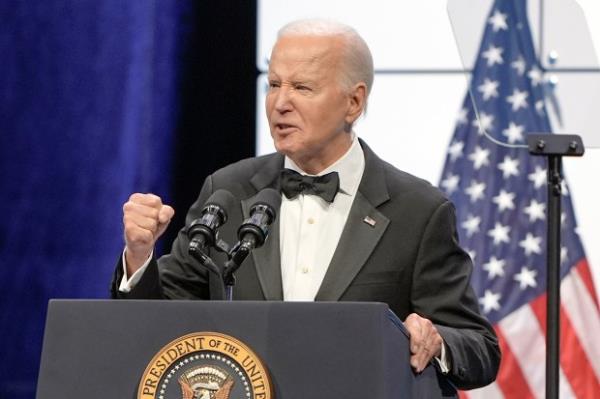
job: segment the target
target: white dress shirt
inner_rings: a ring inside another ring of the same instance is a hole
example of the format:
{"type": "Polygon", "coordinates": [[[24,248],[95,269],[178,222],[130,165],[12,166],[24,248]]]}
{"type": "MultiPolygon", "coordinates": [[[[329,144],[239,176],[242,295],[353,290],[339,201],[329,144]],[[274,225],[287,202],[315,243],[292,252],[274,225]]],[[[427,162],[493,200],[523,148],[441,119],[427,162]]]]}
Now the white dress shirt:
{"type": "MultiPolygon", "coordinates": [[[[293,199],[288,199],[283,193],[281,207],[279,214],[281,267],[284,301],[314,301],[339,241],[362,177],[365,165],[364,154],[356,136],[353,134],[352,144],[348,151],[333,164],[318,174],[320,176],[334,171],[339,173],[340,189],[333,202],[329,203],[319,196],[301,194],[293,199]]],[[[304,175],[309,175],[286,156],[284,166],[304,175]]]]}

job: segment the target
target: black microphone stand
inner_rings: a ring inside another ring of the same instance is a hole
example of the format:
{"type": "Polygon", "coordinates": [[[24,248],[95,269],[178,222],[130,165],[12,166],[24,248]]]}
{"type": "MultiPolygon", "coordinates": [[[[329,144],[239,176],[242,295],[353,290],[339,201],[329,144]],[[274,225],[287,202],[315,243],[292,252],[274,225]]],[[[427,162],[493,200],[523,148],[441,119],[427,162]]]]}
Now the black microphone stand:
{"type": "Polygon", "coordinates": [[[239,241],[232,249],[227,243],[219,239],[215,245],[216,249],[226,254],[228,258],[224,265],[219,265],[212,260],[203,249],[198,246],[189,245],[188,252],[210,272],[216,277],[215,281],[211,285],[211,300],[222,300],[233,301],[233,290],[236,280],[234,274],[254,247],[250,241],[239,241]]]}
{"type": "Polygon", "coordinates": [[[547,231],[547,307],[546,324],[547,328],[546,337],[546,398],[558,399],[559,391],[560,331],[560,258],[561,224],[562,166],[562,156],[582,156],[584,152],[584,147],[581,137],[577,135],[539,134],[529,134],[527,138],[529,153],[535,156],[543,156],[548,159],[547,180],[548,199],[547,218],[548,222],[547,231]]]}
{"type": "MultiPolygon", "coordinates": [[[[215,231],[217,226],[213,224],[205,229],[203,224],[198,226],[200,232],[209,236],[210,240],[196,241],[192,240],[187,251],[217,278],[209,279],[209,288],[211,299],[218,300],[233,300],[233,288],[235,284],[235,272],[252,250],[263,245],[269,234],[269,226],[276,220],[276,213],[275,209],[279,207],[281,200],[281,193],[271,188],[265,188],[257,194],[255,203],[250,207],[250,217],[245,220],[238,230],[239,241],[232,247],[224,241],[217,238],[215,231]],[[225,253],[228,259],[224,265],[218,265],[209,257],[207,248],[214,246],[216,250],[225,253]]],[[[221,220],[225,219],[223,211],[221,220]]]]}

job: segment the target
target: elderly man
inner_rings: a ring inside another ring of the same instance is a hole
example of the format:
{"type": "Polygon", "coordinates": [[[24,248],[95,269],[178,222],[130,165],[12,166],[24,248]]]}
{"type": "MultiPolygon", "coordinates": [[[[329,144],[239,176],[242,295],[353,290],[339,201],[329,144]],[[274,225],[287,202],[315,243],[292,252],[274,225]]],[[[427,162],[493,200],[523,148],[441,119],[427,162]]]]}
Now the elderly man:
{"type": "MultiPolygon", "coordinates": [[[[265,246],[255,251],[239,270],[233,297],[242,300],[368,301],[385,302],[404,322],[410,334],[412,368],[419,373],[433,358],[458,388],[472,388],[494,381],[501,356],[492,327],[478,312],[477,300],[468,282],[472,266],[469,256],[458,246],[453,205],[428,183],[398,170],[377,157],[368,146],[353,133],[352,126],[365,110],[373,79],[373,62],[367,45],[352,28],[333,22],[311,20],[294,22],[282,28],[273,50],[269,66],[266,112],[277,153],[241,161],[223,168],[207,178],[196,202],[188,212],[187,223],[197,218],[207,198],[218,189],[225,189],[241,200],[249,199],[268,186],[282,191],[282,202],[278,220],[265,246]],[[334,189],[326,195],[318,196],[323,190],[303,191],[292,184],[298,175],[322,176],[334,189]]],[[[112,295],[121,298],[175,298],[206,299],[210,297],[210,276],[187,253],[189,241],[184,227],[173,245],[172,252],[157,261],[152,258],[153,246],[173,216],[173,210],[153,194],[133,194],[124,206],[126,248],[116,272],[112,295]]],[[[221,236],[231,242],[243,218],[241,206],[232,212],[229,223],[220,230],[221,236]]]]}

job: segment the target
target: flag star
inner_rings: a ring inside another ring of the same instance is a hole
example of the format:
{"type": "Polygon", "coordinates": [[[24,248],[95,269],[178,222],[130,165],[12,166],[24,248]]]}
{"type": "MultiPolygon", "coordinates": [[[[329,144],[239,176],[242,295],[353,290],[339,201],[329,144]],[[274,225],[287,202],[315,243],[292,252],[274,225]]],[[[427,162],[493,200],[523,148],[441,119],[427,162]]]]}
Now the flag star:
{"type": "Polygon", "coordinates": [[[457,188],[460,180],[460,176],[458,175],[449,174],[446,179],[445,179],[441,182],[441,186],[445,189],[445,192],[449,195],[451,195],[457,188]]]}
{"type": "Polygon", "coordinates": [[[524,73],[526,68],[526,64],[524,58],[520,55],[519,58],[511,63],[511,67],[515,69],[519,75],[521,77],[524,73]]]}
{"type": "Polygon", "coordinates": [[[545,113],[545,104],[543,100],[539,100],[535,102],[535,109],[539,116],[540,115],[544,115],[545,113]]]}
{"type": "Polygon", "coordinates": [[[535,167],[535,172],[532,173],[528,175],[528,179],[533,182],[536,189],[540,188],[541,187],[546,183],[547,175],[546,170],[538,166],[535,167]]]}
{"type": "Polygon", "coordinates": [[[512,111],[516,111],[520,109],[521,108],[525,108],[528,106],[527,101],[528,94],[527,91],[521,91],[515,88],[512,95],[506,97],[507,102],[511,103],[512,107],[512,111]]]}
{"type": "Polygon", "coordinates": [[[498,93],[499,81],[494,81],[487,78],[486,77],[484,83],[478,86],[478,91],[482,93],[484,101],[488,100],[492,97],[498,97],[498,93]]]}
{"type": "Polygon", "coordinates": [[[561,192],[563,196],[567,196],[569,193],[568,187],[566,182],[565,180],[561,180],[561,192]]]}
{"type": "Polygon", "coordinates": [[[473,152],[468,157],[473,163],[475,169],[478,170],[483,166],[489,165],[489,160],[488,158],[491,150],[482,148],[477,145],[473,152]]]}
{"type": "Polygon", "coordinates": [[[465,190],[465,192],[470,198],[471,202],[475,202],[480,199],[484,198],[484,191],[486,187],[486,184],[482,182],[472,181],[471,185],[465,190]]]}
{"type": "Polygon", "coordinates": [[[456,119],[456,122],[459,126],[467,123],[468,119],[467,120],[468,110],[467,108],[462,108],[459,112],[456,119]]]}
{"type": "Polygon", "coordinates": [[[530,269],[526,267],[522,267],[520,272],[514,276],[514,280],[518,282],[521,289],[523,290],[529,287],[535,288],[537,285],[535,278],[538,272],[534,269],[530,269]]]}
{"type": "Polygon", "coordinates": [[[503,48],[490,45],[488,49],[482,53],[482,57],[486,59],[487,61],[487,66],[490,67],[496,64],[502,64],[503,60],[502,56],[503,48]]]}
{"type": "Polygon", "coordinates": [[[567,216],[565,212],[561,212],[561,224],[565,225],[563,224],[566,222],[567,216]]]}
{"type": "Polygon", "coordinates": [[[483,269],[488,272],[488,279],[492,279],[497,276],[504,276],[504,268],[506,263],[505,260],[498,259],[494,256],[492,256],[489,262],[483,265],[483,269]]]}
{"type": "Polygon", "coordinates": [[[473,120],[473,126],[478,127],[479,134],[482,135],[484,131],[488,131],[492,129],[493,122],[494,118],[494,115],[490,114],[486,114],[485,112],[481,112],[478,117],[477,119],[473,120]]]}
{"type": "Polygon", "coordinates": [[[541,254],[541,238],[534,236],[530,233],[527,233],[526,238],[519,242],[519,246],[523,248],[527,256],[531,255],[532,253],[541,254]]]}
{"type": "Polygon", "coordinates": [[[486,290],[483,297],[478,300],[482,304],[484,313],[489,313],[493,310],[500,310],[500,305],[499,301],[501,297],[501,293],[494,293],[490,290],[486,290]]]}
{"type": "Polygon", "coordinates": [[[543,80],[543,75],[541,70],[536,66],[535,66],[530,69],[530,70],[527,75],[531,81],[532,86],[535,87],[540,84],[543,80]]]}
{"type": "Polygon", "coordinates": [[[514,209],[515,206],[513,201],[515,197],[515,193],[510,193],[502,189],[501,189],[500,193],[495,197],[493,197],[493,202],[498,205],[499,213],[507,209],[514,209]]]}
{"type": "Polygon", "coordinates": [[[560,262],[561,264],[567,261],[568,259],[568,248],[563,246],[562,248],[561,246],[560,257],[560,262]]]}
{"type": "Polygon", "coordinates": [[[491,24],[494,32],[498,32],[500,30],[507,30],[508,28],[507,21],[507,14],[502,13],[497,10],[495,10],[493,15],[488,19],[488,23],[491,24]]]}
{"type": "Polygon", "coordinates": [[[523,134],[524,130],[524,126],[522,125],[518,125],[512,122],[510,122],[508,128],[503,130],[502,134],[507,137],[510,144],[513,144],[518,141],[522,141],[524,139],[523,134]]]}
{"type": "Polygon", "coordinates": [[[488,231],[487,235],[493,238],[494,245],[498,245],[503,242],[505,243],[509,243],[509,237],[508,233],[510,232],[510,226],[504,226],[497,221],[494,228],[488,231]]]}
{"type": "Polygon", "coordinates": [[[475,233],[479,231],[479,227],[481,220],[481,218],[477,216],[469,215],[469,216],[466,221],[465,221],[460,225],[466,230],[467,234],[467,237],[470,237],[475,233]]]}
{"type": "Polygon", "coordinates": [[[463,156],[464,141],[453,141],[449,147],[448,152],[452,161],[454,161],[459,158],[463,156]]]}
{"type": "Polygon", "coordinates": [[[540,220],[545,220],[545,204],[541,202],[538,202],[534,199],[532,199],[529,205],[522,211],[529,216],[529,221],[532,223],[539,219],[540,220]]]}
{"type": "Polygon", "coordinates": [[[505,156],[503,162],[497,166],[503,173],[503,178],[506,179],[512,176],[519,176],[518,168],[519,164],[519,160],[508,157],[510,156],[505,156]]]}

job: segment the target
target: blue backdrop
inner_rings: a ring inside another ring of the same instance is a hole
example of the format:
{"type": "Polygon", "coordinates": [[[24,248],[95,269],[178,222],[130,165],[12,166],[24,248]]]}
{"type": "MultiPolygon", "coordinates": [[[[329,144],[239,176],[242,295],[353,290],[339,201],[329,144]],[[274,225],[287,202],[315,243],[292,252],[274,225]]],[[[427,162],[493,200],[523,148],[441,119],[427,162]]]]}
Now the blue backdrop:
{"type": "Polygon", "coordinates": [[[133,191],[154,192],[168,198],[172,139],[177,115],[178,53],[185,30],[187,1],[123,1],[65,0],[61,1],[4,1],[0,3],[0,241],[0,398],[34,397],[46,308],[48,298],[105,298],[116,258],[122,247],[121,206],[133,191]]]}

